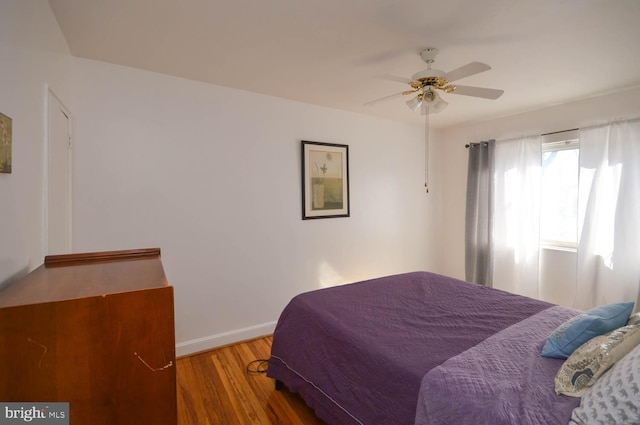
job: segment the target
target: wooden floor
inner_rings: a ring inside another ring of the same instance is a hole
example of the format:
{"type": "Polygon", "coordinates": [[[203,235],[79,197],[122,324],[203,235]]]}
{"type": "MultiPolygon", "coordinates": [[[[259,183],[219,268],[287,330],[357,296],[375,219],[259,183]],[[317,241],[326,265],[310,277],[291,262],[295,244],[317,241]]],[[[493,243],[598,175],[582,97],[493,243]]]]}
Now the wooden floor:
{"type": "Polygon", "coordinates": [[[286,390],[276,391],[273,380],[264,374],[251,374],[246,371],[246,365],[256,359],[269,359],[272,337],[267,337],[226,347],[212,351],[178,359],[176,363],[177,369],[178,425],[242,425],[246,424],[279,425],[325,425],[304,402],[300,397],[286,390]]]}

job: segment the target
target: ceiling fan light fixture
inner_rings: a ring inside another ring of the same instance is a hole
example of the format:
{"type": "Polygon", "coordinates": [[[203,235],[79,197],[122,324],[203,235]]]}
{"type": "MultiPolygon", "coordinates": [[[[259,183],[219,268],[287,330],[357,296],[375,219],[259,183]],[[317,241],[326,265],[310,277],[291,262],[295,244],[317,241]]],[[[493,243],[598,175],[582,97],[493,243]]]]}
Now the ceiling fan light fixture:
{"type": "Polygon", "coordinates": [[[448,106],[448,102],[443,100],[435,90],[426,90],[425,92],[410,100],[406,104],[412,111],[421,115],[426,115],[430,113],[437,113],[443,111],[448,106]]]}

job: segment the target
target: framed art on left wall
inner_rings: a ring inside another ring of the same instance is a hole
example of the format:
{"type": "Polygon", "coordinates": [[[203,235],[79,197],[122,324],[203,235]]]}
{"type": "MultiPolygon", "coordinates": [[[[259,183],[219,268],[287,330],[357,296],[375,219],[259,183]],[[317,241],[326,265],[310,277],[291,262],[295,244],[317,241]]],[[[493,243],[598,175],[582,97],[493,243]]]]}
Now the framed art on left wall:
{"type": "Polygon", "coordinates": [[[0,173],[12,173],[12,119],[0,112],[0,173]]]}
{"type": "Polygon", "coordinates": [[[321,218],[350,217],[349,185],[348,145],[306,141],[302,140],[301,144],[302,160],[302,194],[303,220],[321,218]]]}

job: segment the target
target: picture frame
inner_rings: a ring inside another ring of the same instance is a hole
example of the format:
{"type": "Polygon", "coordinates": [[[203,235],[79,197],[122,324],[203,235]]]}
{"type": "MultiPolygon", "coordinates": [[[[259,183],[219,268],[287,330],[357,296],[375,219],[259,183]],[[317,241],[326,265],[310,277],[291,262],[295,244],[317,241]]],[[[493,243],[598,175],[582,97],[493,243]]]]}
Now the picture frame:
{"type": "Polygon", "coordinates": [[[325,218],[350,217],[349,171],[348,156],[348,145],[301,140],[302,184],[302,220],[325,218]]]}
{"type": "Polygon", "coordinates": [[[5,173],[9,174],[12,173],[12,119],[4,114],[0,113],[0,173],[5,173]]]}

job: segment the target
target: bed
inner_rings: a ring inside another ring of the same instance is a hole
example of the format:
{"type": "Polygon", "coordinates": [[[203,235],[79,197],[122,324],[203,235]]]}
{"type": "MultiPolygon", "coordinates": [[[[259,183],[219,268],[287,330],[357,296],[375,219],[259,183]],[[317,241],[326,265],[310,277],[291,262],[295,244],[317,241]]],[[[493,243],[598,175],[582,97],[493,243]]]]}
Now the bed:
{"type": "Polygon", "coordinates": [[[565,425],[581,399],[555,394],[553,381],[563,360],[543,357],[539,354],[549,334],[559,325],[577,314],[575,310],[427,272],[414,272],[308,292],[294,297],[283,311],[275,329],[267,375],[302,397],[318,416],[331,425],[419,425],[472,424],[565,425]]]}

